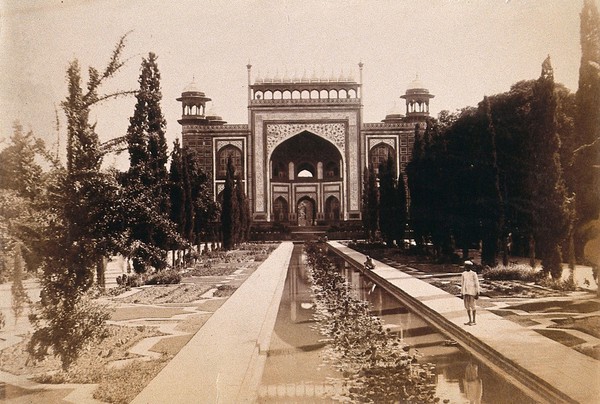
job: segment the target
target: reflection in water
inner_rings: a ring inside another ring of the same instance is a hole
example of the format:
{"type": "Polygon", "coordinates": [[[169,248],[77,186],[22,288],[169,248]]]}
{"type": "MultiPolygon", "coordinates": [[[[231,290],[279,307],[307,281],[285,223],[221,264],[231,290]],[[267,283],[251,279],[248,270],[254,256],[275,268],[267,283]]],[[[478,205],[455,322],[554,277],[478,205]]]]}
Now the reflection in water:
{"type": "MultiPolygon", "coordinates": [[[[321,350],[324,346],[313,318],[314,311],[307,271],[301,245],[295,245],[291,259],[286,282],[259,391],[259,402],[267,403],[308,402],[331,402],[331,395],[335,395],[335,388],[331,380],[341,378],[340,374],[324,364],[321,350]]],[[[352,294],[371,303],[372,314],[379,316],[391,332],[397,333],[413,352],[421,354],[420,362],[435,363],[436,396],[454,403],[505,403],[510,402],[529,403],[533,401],[465,353],[432,328],[416,314],[409,311],[392,296],[351,267],[342,259],[336,258],[336,266],[344,275],[352,287],[352,294]]]]}
{"type": "Polygon", "coordinates": [[[466,366],[465,372],[465,376],[463,382],[464,391],[467,399],[468,399],[470,404],[477,404],[481,403],[483,392],[483,388],[482,381],[478,375],[478,366],[470,361],[466,366]]]}

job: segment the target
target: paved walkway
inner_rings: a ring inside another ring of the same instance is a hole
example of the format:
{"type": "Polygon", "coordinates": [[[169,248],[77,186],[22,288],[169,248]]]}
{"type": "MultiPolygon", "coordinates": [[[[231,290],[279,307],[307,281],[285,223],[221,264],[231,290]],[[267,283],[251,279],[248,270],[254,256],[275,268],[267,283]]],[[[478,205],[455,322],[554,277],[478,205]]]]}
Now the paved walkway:
{"type": "Polygon", "coordinates": [[[167,365],[132,402],[136,404],[177,402],[175,403],[231,403],[254,402],[266,358],[265,352],[270,341],[293,247],[292,242],[284,242],[271,254],[224,304],[210,318],[189,342],[167,365]]]}
{"type": "MultiPolygon", "coordinates": [[[[404,272],[375,260],[376,266],[374,275],[392,285],[402,293],[409,296],[424,309],[438,314],[441,321],[446,323],[449,328],[459,328],[471,344],[484,346],[490,352],[499,354],[509,362],[524,370],[521,375],[514,374],[515,378],[527,377],[531,375],[566,395],[564,402],[573,401],[581,403],[596,403],[600,401],[600,362],[575,351],[536,332],[482,309],[477,309],[477,326],[464,326],[467,319],[462,300],[404,272]]],[[[364,255],[337,242],[329,242],[330,246],[337,250],[360,266],[366,260],[364,255]]]]}

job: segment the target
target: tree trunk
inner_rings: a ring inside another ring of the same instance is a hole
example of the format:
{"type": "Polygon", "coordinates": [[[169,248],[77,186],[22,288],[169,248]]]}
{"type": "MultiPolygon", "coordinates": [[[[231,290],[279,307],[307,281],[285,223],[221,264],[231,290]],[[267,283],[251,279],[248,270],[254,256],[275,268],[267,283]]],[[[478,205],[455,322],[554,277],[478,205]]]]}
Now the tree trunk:
{"type": "Polygon", "coordinates": [[[536,267],[535,256],[535,240],[531,234],[529,237],[529,249],[530,265],[533,269],[534,268],[536,267]]]}
{"type": "Polygon", "coordinates": [[[99,258],[99,259],[96,266],[96,271],[97,283],[98,287],[102,289],[103,291],[105,288],[105,276],[107,260],[106,257],[103,256],[99,258]]]}

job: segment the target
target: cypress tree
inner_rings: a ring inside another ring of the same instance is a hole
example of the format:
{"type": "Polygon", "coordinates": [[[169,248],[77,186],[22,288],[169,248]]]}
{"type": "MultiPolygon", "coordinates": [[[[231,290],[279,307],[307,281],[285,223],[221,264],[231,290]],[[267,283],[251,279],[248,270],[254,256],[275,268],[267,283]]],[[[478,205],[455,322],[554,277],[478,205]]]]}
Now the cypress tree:
{"type": "Polygon", "coordinates": [[[250,216],[248,199],[246,195],[244,190],[244,186],[241,175],[238,173],[235,180],[235,192],[236,204],[238,208],[238,212],[237,219],[239,228],[238,235],[238,242],[244,242],[248,241],[249,230],[250,222],[250,216]]]}
{"type": "Polygon", "coordinates": [[[562,273],[562,261],[560,245],[567,236],[569,224],[569,213],[567,196],[560,163],[560,142],[556,129],[556,99],[554,89],[554,80],[550,57],[543,62],[541,75],[534,85],[530,116],[531,116],[530,133],[528,141],[528,150],[530,157],[530,164],[528,172],[528,194],[532,215],[532,234],[542,262],[543,270],[552,274],[553,278],[559,278],[562,273]]]}
{"type": "Polygon", "coordinates": [[[394,236],[399,246],[404,246],[405,232],[408,217],[407,216],[407,199],[406,186],[404,176],[401,172],[398,177],[397,183],[396,196],[396,211],[394,217],[395,227],[394,236]]]}
{"type": "Polygon", "coordinates": [[[396,215],[397,209],[397,192],[396,185],[395,162],[393,156],[389,155],[385,162],[382,163],[379,168],[379,207],[380,217],[384,219],[380,221],[380,228],[382,235],[388,246],[392,247],[395,236],[397,221],[396,215]]]}
{"type": "Polygon", "coordinates": [[[237,201],[234,194],[235,182],[235,170],[231,158],[228,158],[227,165],[226,178],[223,192],[221,218],[222,234],[222,245],[225,250],[230,250],[234,248],[235,244],[235,237],[237,209],[237,201]]]}
{"type": "Polygon", "coordinates": [[[594,0],[585,0],[580,16],[580,41],[582,53],[579,71],[579,83],[576,95],[576,103],[577,107],[575,121],[576,148],[574,153],[572,166],[568,168],[569,179],[576,196],[575,200],[577,219],[575,230],[575,253],[578,260],[583,261],[585,244],[594,236],[593,226],[589,223],[598,218],[600,211],[600,149],[600,16],[594,0]]]}
{"type": "Polygon", "coordinates": [[[424,138],[425,134],[420,134],[418,123],[415,128],[415,142],[413,148],[413,153],[411,161],[407,165],[406,169],[408,180],[408,186],[410,194],[409,217],[410,225],[416,245],[419,250],[423,250],[426,234],[424,199],[424,186],[422,176],[422,171],[424,151],[424,138]]]}
{"type": "Polygon", "coordinates": [[[377,188],[377,178],[375,174],[375,169],[373,166],[369,166],[367,174],[367,212],[368,224],[367,231],[370,240],[374,240],[376,232],[379,228],[379,191],[377,188]]]}
{"type": "Polygon", "coordinates": [[[127,226],[130,230],[129,243],[133,248],[126,254],[133,259],[134,270],[139,273],[146,271],[148,266],[160,269],[166,268],[166,251],[180,236],[169,219],[170,213],[170,197],[171,189],[167,167],[168,153],[165,136],[165,122],[160,105],[162,97],[160,89],[160,75],[157,64],[157,56],[151,52],[148,57],[142,60],[141,71],[139,79],[140,87],[136,94],[137,101],[126,136],[130,158],[130,167],[123,177],[123,183],[125,190],[125,199],[124,208],[126,212],[127,226]]]}
{"type": "Polygon", "coordinates": [[[184,210],[184,225],[183,232],[181,235],[184,240],[187,247],[190,247],[194,242],[194,196],[192,190],[192,180],[190,170],[190,163],[188,160],[189,154],[185,152],[182,152],[182,164],[183,186],[185,199],[184,210]]]}
{"type": "Polygon", "coordinates": [[[188,172],[189,178],[193,211],[193,237],[199,252],[201,245],[201,234],[207,234],[209,224],[217,219],[218,207],[216,203],[213,199],[212,182],[208,174],[202,171],[199,165],[195,151],[191,148],[183,147],[184,161],[188,172]]]}
{"type": "MultiPolygon", "coordinates": [[[[175,139],[174,146],[171,157],[170,176],[170,204],[171,208],[170,215],[170,220],[175,224],[178,234],[183,236],[184,234],[186,223],[185,207],[187,200],[184,183],[183,164],[182,151],[179,143],[179,139],[175,139]]],[[[176,249],[179,261],[179,251],[182,245],[178,243],[173,243],[172,247],[173,253],[172,257],[173,263],[173,267],[177,266],[176,259],[176,249]]]]}
{"type": "Polygon", "coordinates": [[[450,193],[449,198],[449,216],[456,247],[461,250],[463,259],[469,259],[469,250],[472,245],[480,241],[480,224],[477,209],[477,183],[479,174],[476,170],[477,164],[477,140],[480,135],[477,119],[477,111],[473,108],[465,108],[461,112],[459,117],[451,126],[445,135],[448,139],[446,158],[446,170],[451,173],[449,180],[450,193]]]}
{"type": "Polygon", "coordinates": [[[496,146],[495,140],[496,136],[491,116],[491,110],[489,101],[486,96],[479,107],[480,124],[481,130],[479,138],[479,156],[478,173],[475,179],[478,183],[477,192],[478,216],[482,227],[481,231],[482,243],[481,259],[483,265],[495,266],[499,236],[503,224],[502,203],[499,186],[496,146]]]}
{"type": "Polygon", "coordinates": [[[368,204],[369,200],[368,196],[369,194],[369,170],[366,165],[363,170],[363,181],[362,185],[361,206],[361,216],[366,238],[370,240],[370,221],[368,204]]]}

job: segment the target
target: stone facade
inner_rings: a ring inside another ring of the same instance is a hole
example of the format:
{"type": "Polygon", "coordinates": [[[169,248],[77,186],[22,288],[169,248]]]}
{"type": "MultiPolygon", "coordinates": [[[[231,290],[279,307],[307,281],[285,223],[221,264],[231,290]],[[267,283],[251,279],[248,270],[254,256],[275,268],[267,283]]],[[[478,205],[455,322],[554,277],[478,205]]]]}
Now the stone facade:
{"type": "MultiPolygon", "coordinates": [[[[398,172],[403,171],[410,160],[416,131],[423,131],[429,111],[429,101],[433,96],[417,80],[413,81],[406,92],[407,115],[392,111],[380,123],[362,123],[362,82],[346,76],[324,78],[280,78],[251,80],[251,66],[248,66],[248,98],[249,120],[247,124],[227,124],[219,116],[206,114],[206,103],[210,101],[192,82],[178,99],[182,104],[182,145],[197,150],[201,167],[212,175],[214,197],[218,198],[223,189],[225,168],[228,158],[232,159],[245,184],[255,222],[281,222],[294,226],[307,226],[360,220],[363,170],[368,165],[378,166],[390,153],[395,156],[398,172]]],[[[358,65],[362,78],[362,64],[358,65]]]]}

